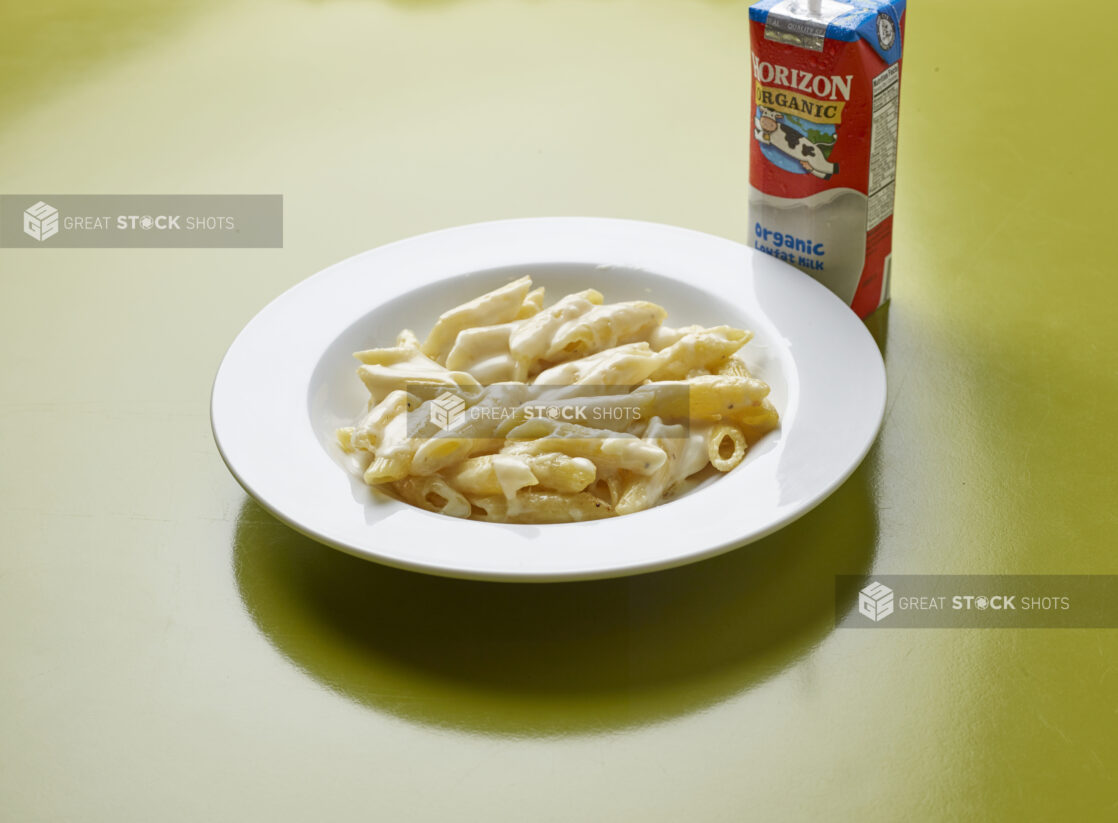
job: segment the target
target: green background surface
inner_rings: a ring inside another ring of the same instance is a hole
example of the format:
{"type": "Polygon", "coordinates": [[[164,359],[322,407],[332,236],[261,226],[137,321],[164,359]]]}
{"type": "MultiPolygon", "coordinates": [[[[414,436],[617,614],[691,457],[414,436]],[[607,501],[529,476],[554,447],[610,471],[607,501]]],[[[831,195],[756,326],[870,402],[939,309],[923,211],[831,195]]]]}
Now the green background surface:
{"type": "Polygon", "coordinates": [[[1118,376],[1115,267],[1115,4],[915,2],[909,14],[902,99],[892,306],[870,322],[886,353],[890,394],[882,436],[862,467],[831,499],[793,526],[753,546],[689,567],[621,581],[530,586],[451,581],[382,568],[308,542],[249,502],[213,448],[208,419],[209,386],[223,352],[249,317],[279,292],[332,262],[384,242],[451,225],[512,216],[597,215],[664,221],[745,241],[749,81],[747,3],[691,0],[476,0],[187,3],[180,1],[6,3],[0,15],[0,192],[283,193],[286,247],[281,250],[0,250],[0,331],[5,359],[0,401],[0,818],[16,821],[595,820],[1118,820],[1118,630],[834,630],[834,574],[1115,574],[1118,376]]]}

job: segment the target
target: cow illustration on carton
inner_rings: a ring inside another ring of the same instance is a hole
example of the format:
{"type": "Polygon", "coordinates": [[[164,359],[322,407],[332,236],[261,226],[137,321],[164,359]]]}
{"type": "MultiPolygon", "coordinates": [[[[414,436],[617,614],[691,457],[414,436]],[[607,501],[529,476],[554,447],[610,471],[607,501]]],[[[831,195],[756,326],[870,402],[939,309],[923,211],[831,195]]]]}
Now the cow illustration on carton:
{"type": "Polygon", "coordinates": [[[829,162],[825,153],[825,147],[810,140],[799,130],[784,121],[784,114],[758,105],[754,133],[755,138],[795,160],[805,172],[823,179],[828,179],[838,171],[837,164],[829,162]]]}

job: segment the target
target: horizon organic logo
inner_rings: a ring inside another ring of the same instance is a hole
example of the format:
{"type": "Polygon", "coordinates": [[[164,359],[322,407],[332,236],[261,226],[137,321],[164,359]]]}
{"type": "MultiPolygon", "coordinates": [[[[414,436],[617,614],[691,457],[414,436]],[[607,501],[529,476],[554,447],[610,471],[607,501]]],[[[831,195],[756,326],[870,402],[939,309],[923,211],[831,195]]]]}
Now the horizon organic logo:
{"type": "Polygon", "coordinates": [[[878,582],[874,581],[859,592],[859,613],[877,623],[894,612],[894,603],[893,590],[878,582]]]}
{"type": "Polygon", "coordinates": [[[24,210],[23,232],[41,243],[59,232],[59,213],[57,209],[41,200],[24,210]]]}
{"type": "Polygon", "coordinates": [[[430,403],[429,414],[431,422],[444,431],[459,425],[465,416],[466,403],[464,398],[456,395],[449,391],[445,391],[430,403]]]}

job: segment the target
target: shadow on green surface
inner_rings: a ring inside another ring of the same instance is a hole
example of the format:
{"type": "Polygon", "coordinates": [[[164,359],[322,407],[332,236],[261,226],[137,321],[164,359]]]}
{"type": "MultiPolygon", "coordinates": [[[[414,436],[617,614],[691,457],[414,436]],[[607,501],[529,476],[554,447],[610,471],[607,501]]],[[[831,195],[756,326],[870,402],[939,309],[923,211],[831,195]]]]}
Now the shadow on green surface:
{"type": "MultiPolygon", "coordinates": [[[[235,575],[245,606],[269,641],[294,664],[320,682],[360,704],[415,721],[491,734],[542,735],[585,733],[653,723],[703,708],[765,681],[806,655],[834,626],[834,574],[864,574],[871,565],[877,534],[868,460],[844,486],[814,511],[769,538],[709,560],[676,569],[627,578],[577,583],[519,584],[453,580],[388,568],[326,548],[286,527],[249,499],[241,510],[235,535],[235,575]]],[[[857,597],[854,588],[839,595],[844,612],[857,597]]]]}
{"type": "Polygon", "coordinates": [[[883,358],[887,357],[887,348],[889,317],[891,303],[887,302],[865,318],[864,322],[868,330],[878,345],[883,358]]]}

